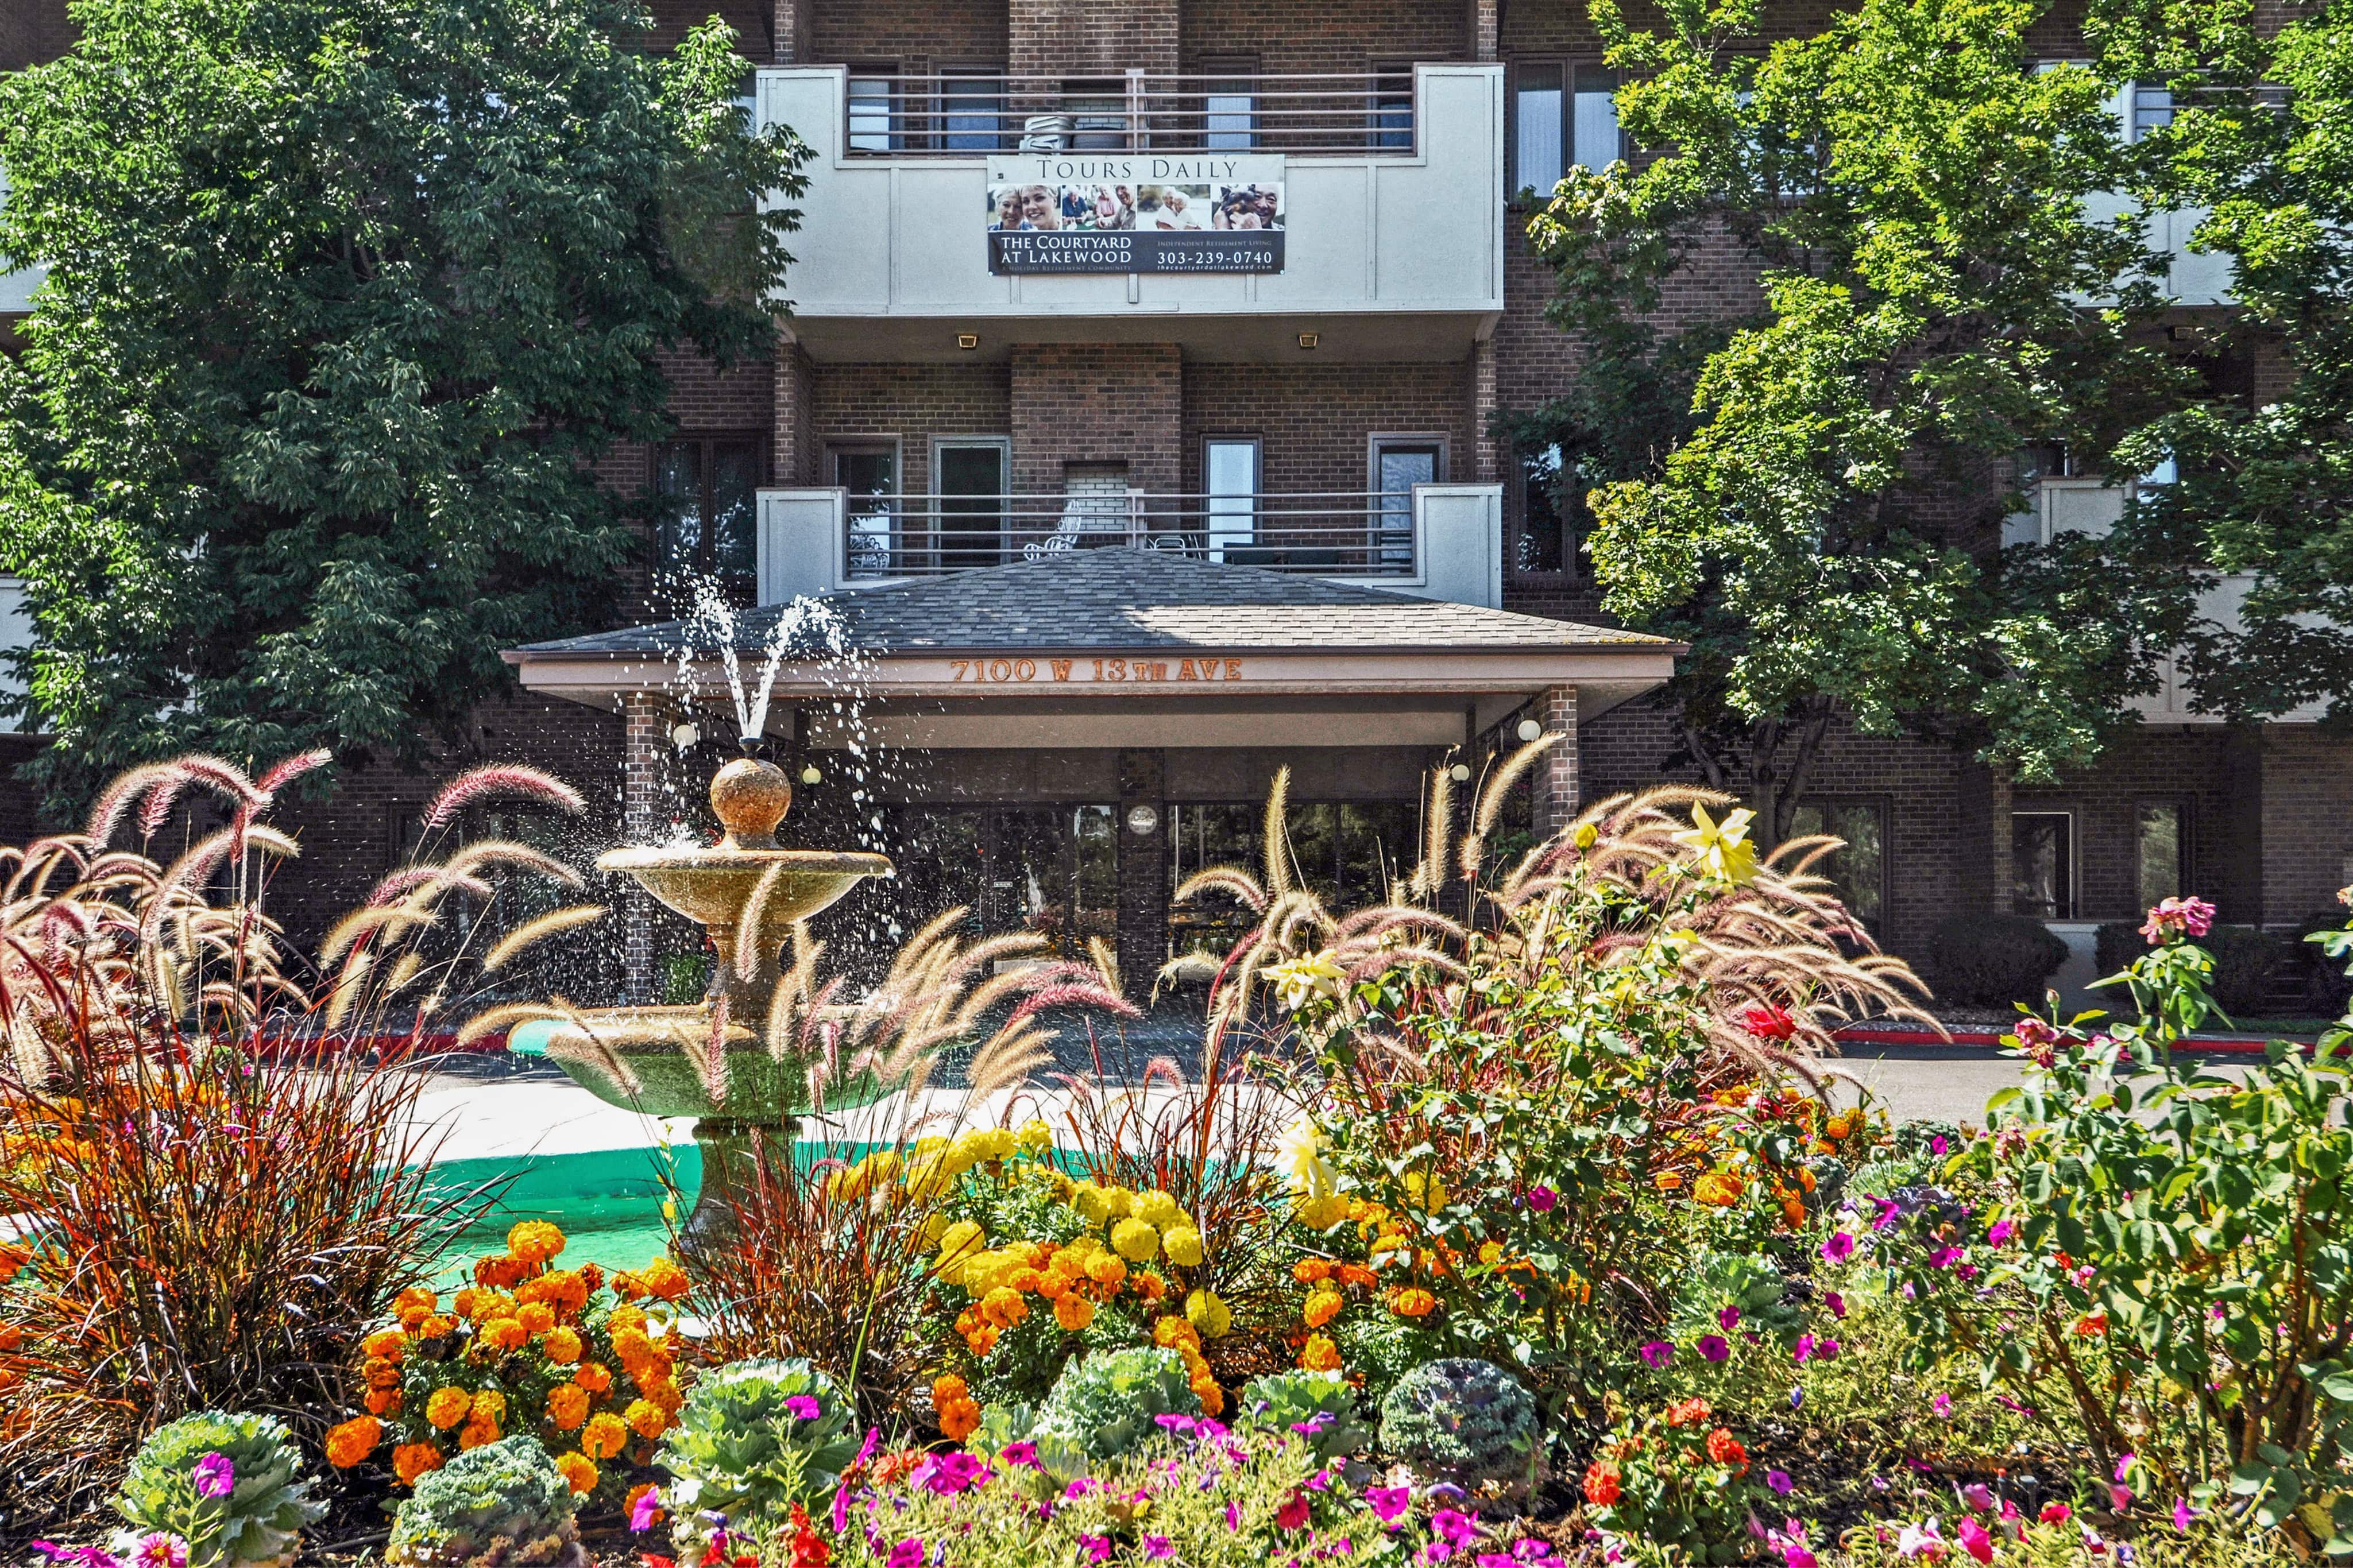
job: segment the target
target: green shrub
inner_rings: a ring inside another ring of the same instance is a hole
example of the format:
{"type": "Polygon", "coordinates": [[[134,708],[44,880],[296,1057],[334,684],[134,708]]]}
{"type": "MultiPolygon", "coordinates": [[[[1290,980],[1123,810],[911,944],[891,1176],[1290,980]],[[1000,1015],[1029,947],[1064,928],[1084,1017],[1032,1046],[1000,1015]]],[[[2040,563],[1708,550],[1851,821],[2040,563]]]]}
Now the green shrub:
{"type": "Polygon", "coordinates": [[[324,1504],[309,1499],[310,1479],[298,1479],[301,1462],[284,1425],[271,1416],[207,1411],[176,1419],[150,1435],[132,1459],[114,1507],[136,1531],[163,1531],[186,1540],[193,1566],[291,1562],[302,1529],[324,1513],[324,1504]]]}
{"type": "Polygon", "coordinates": [[[1202,1406],[1190,1386],[1183,1361],[1174,1350],[1155,1347],[1091,1352],[1066,1366],[1039,1414],[1037,1427],[1041,1437],[1066,1443],[1098,1460],[1125,1454],[1157,1431],[1156,1417],[1164,1414],[1198,1415],[1202,1406]]]}
{"type": "Polygon", "coordinates": [[[849,1401],[836,1384],[804,1359],[735,1362],[705,1373],[695,1382],[675,1423],[665,1435],[657,1458],[676,1479],[666,1491],[683,1546],[697,1546],[698,1514],[724,1514],[734,1531],[754,1532],[776,1527],[786,1518],[791,1503],[831,1491],[857,1452],[849,1401]]]}
{"type": "Polygon", "coordinates": [[[1514,1378],[1493,1363],[1471,1358],[1450,1358],[1424,1363],[1409,1371],[1388,1394],[1381,1405],[1380,1441],[1384,1451],[1418,1467],[1464,1481],[1506,1477],[1527,1468],[1536,1413],[1532,1396],[1514,1378]]]}
{"type": "Polygon", "coordinates": [[[1288,1433],[1312,1425],[1314,1433],[1301,1433],[1320,1458],[1328,1459],[1363,1451],[1373,1433],[1357,1419],[1355,1394],[1337,1371],[1317,1372],[1296,1368],[1256,1378],[1240,1389],[1234,1424],[1238,1428],[1261,1428],[1288,1433]]]}
{"type": "Polygon", "coordinates": [[[399,1506],[385,1554],[388,1568],[584,1568],[588,1561],[578,1542],[574,1522],[575,1500],[568,1482],[543,1447],[531,1436],[519,1434],[465,1451],[418,1479],[413,1495],[399,1506]]]}
{"type": "MultiPolygon", "coordinates": [[[[2214,926],[2199,942],[2214,961],[2209,989],[2216,1005],[2231,1018],[2258,1016],[2267,1009],[2272,976],[2284,971],[2309,972],[2310,963],[2300,942],[2308,931],[2338,929],[2342,924],[2342,910],[2336,915],[2313,917],[2292,940],[2248,926],[2214,926]]],[[[2149,946],[2137,923],[2121,921],[2104,923],[2097,931],[2095,966],[2105,975],[2127,969],[2149,946]]],[[[2342,1010],[2341,986],[2329,983],[2329,965],[2319,964],[2316,1005],[2330,1015],[2342,1010]]],[[[2097,1004],[2126,1018],[2133,1016],[2132,1005],[2121,988],[2110,988],[2095,994],[2104,999],[2097,1004]]]]}
{"type": "Polygon", "coordinates": [[[1949,1003],[1973,1006],[2003,1006],[2017,1003],[2039,1005],[2047,982],[2067,958],[2067,945],[2037,921],[2022,916],[1962,915],[1950,918],[1937,927],[1932,949],[1932,969],[1940,998],[1949,1003]]]}

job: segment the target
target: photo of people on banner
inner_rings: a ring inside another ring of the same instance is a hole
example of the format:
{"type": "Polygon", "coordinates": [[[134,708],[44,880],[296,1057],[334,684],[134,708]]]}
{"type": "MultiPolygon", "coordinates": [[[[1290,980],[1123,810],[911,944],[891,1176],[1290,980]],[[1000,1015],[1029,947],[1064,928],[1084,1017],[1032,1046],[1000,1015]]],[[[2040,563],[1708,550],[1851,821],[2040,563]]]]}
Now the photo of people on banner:
{"type": "Polygon", "coordinates": [[[1029,184],[989,186],[989,232],[1083,231],[1204,232],[1281,229],[1283,226],[1283,192],[1281,184],[1029,184]]]}

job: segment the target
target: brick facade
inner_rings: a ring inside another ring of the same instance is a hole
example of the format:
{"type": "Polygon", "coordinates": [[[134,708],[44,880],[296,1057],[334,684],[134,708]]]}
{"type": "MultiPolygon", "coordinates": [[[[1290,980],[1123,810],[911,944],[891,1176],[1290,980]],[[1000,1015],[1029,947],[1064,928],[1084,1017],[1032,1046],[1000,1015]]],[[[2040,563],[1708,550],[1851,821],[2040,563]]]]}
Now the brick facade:
{"type": "Polygon", "coordinates": [[[1010,411],[1013,489],[1018,493],[1055,493],[1063,489],[1066,465],[1125,462],[1130,487],[1166,494],[1177,489],[1182,470],[1179,435],[1183,426],[1184,374],[1176,344],[1015,345],[1011,355],[1010,411]]]}
{"type": "Polygon", "coordinates": [[[1202,440],[1211,435],[1257,436],[1261,440],[1261,489],[1267,492],[1362,491],[1371,488],[1369,442],[1373,435],[1441,437],[1448,447],[1448,479],[1469,479],[1474,446],[1470,366],[1466,363],[1318,364],[1187,362],[1182,375],[1183,489],[1193,493],[1202,489],[1202,440]]]}

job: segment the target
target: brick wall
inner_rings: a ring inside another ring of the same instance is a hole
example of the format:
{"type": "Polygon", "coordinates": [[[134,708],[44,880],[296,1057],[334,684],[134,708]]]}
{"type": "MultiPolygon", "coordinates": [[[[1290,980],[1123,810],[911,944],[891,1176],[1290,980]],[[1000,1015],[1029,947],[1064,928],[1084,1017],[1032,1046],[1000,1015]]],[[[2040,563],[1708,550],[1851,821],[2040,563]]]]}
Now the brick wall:
{"type": "Polygon", "coordinates": [[[2017,812],[2064,810],[2073,814],[2078,867],[2077,919],[2098,921],[2137,919],[2143,908],[2137,873],[2137,813],[2141,802],[2179,803],[2188,812],[2187,889],[2216,900],[2225,921],[2252,922],[2276,917],[2249,881],[2234,873],[2263,850],[2246,836],[2233,811],[2231,751],[2235,736],[2220,725],[2170,731],[2143,730],[2124,735],[2090,773],[2055,786],[2013,785],[2010,806],[2017,812]]]}
{"type": "Polygon", "coordinates": [[[1180,488],[1185,374],[1176,344],[1015,344],[1011,353],[1010,420],[1014,491],[1055,494],[1062,489],[1065,464],[1126,461],[1131,487],[1166,494],[1180,488]]]}
{"type": "Polygon", "coordinates": [[[1008,58],[1008,9],[1007,0],[812,0],[808,6],[812,44],[801,58],[804,63],[895,63],[901,74],[913,74],[952,66],[1004,66],[1008,58]]]}
{"type": "Polygon", "coordinates": [[[1202,488],[1202,438],[1208,435],[1255,435],[1261,438],[1262,489],[1267,492],[1363,491],[1370,486],[1368,437],[1373,434],[1443,434],[1448,440],[1450,479],[1467,479],[1473,456],[1468,363],[1246,363],[1187,362],[1183,368],[1183,489],[1197,494],[1202,488]]]}
{"type": "Polygon", "coordinates": [[[1133,68],[1166,75],[1179,68],[1179,0],[1123,0],[1117,4],[1102,4],[1097,0],[1012,0],[1008,8],[1008,56],[1010,73],[1016,77],[1090,78],[1114,77],[1133,68]]]}
{"type": "Polygon", "coordinates": [[[737,51],[755,66],[776,58],[776,9],[771,0],[653,0],[650,6],[654,21],[651,46],[660,51],[671,48],[690,31],[716,13],[738,33],[737,51]]]}
{"type": "Polygon", "coordinates": [[[70,48],[75,34],[67,14],[66,0],[8,0],[0,6],[0,71],[10,71],[57,58],[70,48]]]}
{"type": "MultiPolygon", "coordinates": [[[[807,375],[815,443],[841,438],[895,438],[900,445],[902,492],[920,495],[932,489],[929,439],[938,435],[1007,435],[1015,431],[1008,405],[1008,371],[1004,363],[976,363],[944,364],[818,364],[807,375]]],[[[815,450],[811,450],[807,483],[832,484],[815,450]]]]}
{"type": "Polygon", "coordinates": [[[1313,4],[1270,5],[1252,0],[1193,0],[1184,7],[1181,47],[1187,71],[1198,70],[1202,59],[1252,59],[1260,71],[1269,73],[1363,73],[1377,64],[1461,59],[1472,55],[1466,30],[1467,8],[1461,0],[1317,0],[1313,4]]]}
{"type": "Polygon", "coordinates": [[[2332,738],[2312,725],[2274,725],[2260,731],[2262,921],[2290,925],[2306,915],[2336,907],[2336,889],[2353,881],[2353,742],[2332,738]]]}

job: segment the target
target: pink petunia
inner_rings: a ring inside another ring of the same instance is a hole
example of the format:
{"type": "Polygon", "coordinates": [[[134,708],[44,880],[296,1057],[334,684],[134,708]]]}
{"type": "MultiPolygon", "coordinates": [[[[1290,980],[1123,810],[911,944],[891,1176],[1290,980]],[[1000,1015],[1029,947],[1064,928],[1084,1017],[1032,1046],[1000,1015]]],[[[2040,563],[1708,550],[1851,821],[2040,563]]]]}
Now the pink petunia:
{"type": "Polygon", "coordinates": [[[1672,1342],[1655,1340],[1641,1345],[1639,1354],[1645,1365],[1654,1370],[1662,1368],[1669,1364],[1673,1355],[1675,1347],[1672,1342]]]}
{"type": "Polygon", "coordinates": [[[1841,1230],[1835,1233],[1821,1245],[1820,1253],[1825,1259],[1833,1263],[1842,1263],[1852,1257],[1856,1245],[1856,1239],[1851,1233],[1841,1230]]]}
{"type": "Polygon", "coordinates": [[[1701,1337],[1696,1342],[1695,1349],[1704,1359],[1711,1363],[1721,1363],[1728,1359],[1730,1346],[1725,1338],[1715,1334],[1710,1334],[1701,1337]]]}
{"type": "Polygon", "coordinates": [[[1367,1489],[1365,1494],[1366,1500],[1384,1525],[1393,1525],[1410,1507],[1412,1494],[1409,1487],[1376,1487],[1367,1489]]]}

